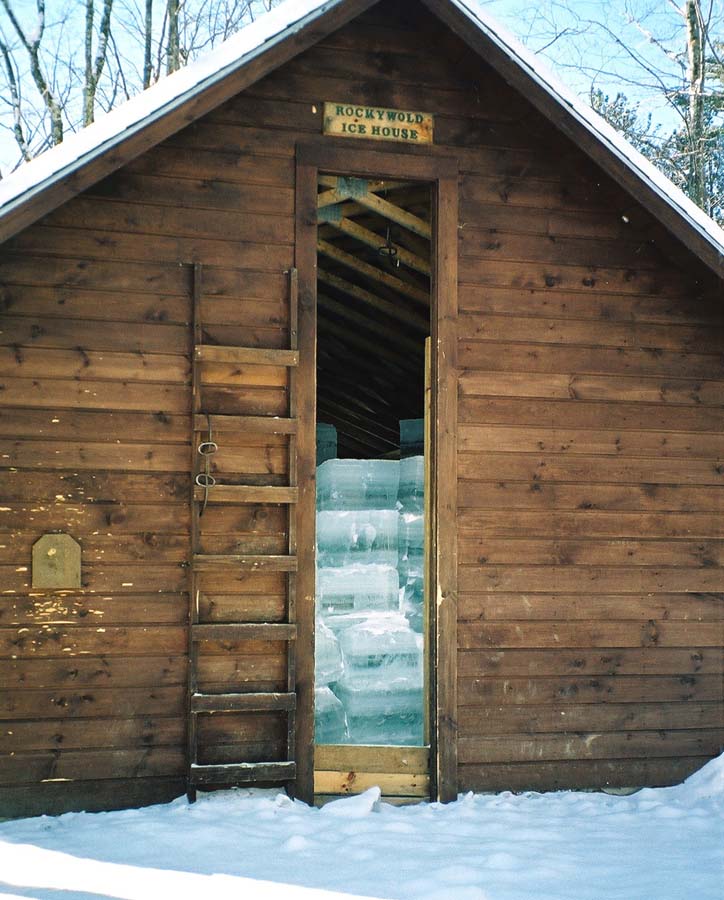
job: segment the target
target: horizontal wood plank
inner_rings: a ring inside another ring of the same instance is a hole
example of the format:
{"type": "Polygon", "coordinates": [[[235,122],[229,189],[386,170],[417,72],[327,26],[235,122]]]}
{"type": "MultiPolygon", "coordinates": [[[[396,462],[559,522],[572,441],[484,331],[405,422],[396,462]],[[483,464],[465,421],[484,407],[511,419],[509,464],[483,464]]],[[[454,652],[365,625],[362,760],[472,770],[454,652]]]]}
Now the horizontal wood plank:
{"type": "Polygon", "coordinates": [[[460,623],[458,627],[458,638],[460,649],[481,648],[533,647],[546,648],[569,647],[602,648],[631,647],[722,647],[724,632],[724,620],[716,623],[651,621],[640,622],[578,621],[572,623],[560,622],[522,622],[460,623]]]}
{"type": "Polygon", "coordinates": [[[377,785],[382,791],[383,795],[405,796],[423,798],[429,796],[430,790],[429,776],[422,774],[370,773],[354,771],[343,772],[314,770],[314,791],[318,794],[331,794],[338,795],[357,794],[377,785]]]}
{"type": "Polygon", "coordinates": [[[649,646],[641,648],[612,648],[594,649],[586,647],[571,649],[561,647],[544,649],[534,647],[526,648],[460,650],[458,674],[462,677],[485,676],[504,679],[505,678],[588,675],[593,676],[680,675],[683,679],[696,674],[715,675],[724,671],[724,649],[717,647],[658,648],[649,646]]]}
{"type": "MultiPolygon", "coordinates": [[[[599,735],[613,732],[664,731],[672,739],[678,729],[700,731],[721,728],[722,719],[718,703],[701,703],[596,704],[568,704],[564,707],[542,705],[465,707],[459,711],[459,726],[470,748],[474,736],[511,735],[536,740],[542,734],[572,734],[589,733],[599,735]]],[[[585,752],[579,755],[585,759],[585,752]]]]}
{"type": "Polygon", "coordinates": [[[631,703],[709,701],[722,702],[722,680],[721,673],[713,675],[639,676],[605,675],[601,676],[514,678],[502,680],[496,678],[462,677],[458,679],[459,706],[499,705],[507,702],[513,705],[534,704],[559,704],[564,708],[567,703],[631,703]]]}
{"type": "Polygon", "coordinates": [[[679,783],[706,763],[710,757],[702,756],[675,756],[650,760],[632,759],[561,761],[538,761],[534,763],[465,765],[458,769],[459,785],[461,790],[499,791],[503,790],[524,791],[545,791],[614,788],[639,788],[643,786],[665,786],[679,783]]]}
{"type": "Polygon", "coordinates": [[[585,732],[578,734],[538,734],[533,738],[521,735],[461,738],[459,742],[459,760],[461,764],[536,762],[541,760],[626,759],[686,756],[716,756],[724,738],[724,727],[702,730],[689,730],[669,731],[665,730],[594,733],[585,732]]]}
{"type": "Polygon", "coordinates": [[[149,715],[181,716],[185,714],[186,704],[186,684],[168,687],[138,687],[115,689],[88,687],[80,689],[70,687],[66,689],[50,690],[19,688],[4,693],[0,700],[0,718],[4,720],[28,719],[33,720],[44,719],[130,717],[149,715]]]}
{"type": "Polygon", "coordinates": [[[392,773],[410,773],[425,774],[429,772],[430,750],[424,747],[399,747],[352,745],[332,745],[316,744],[315,749],[315,768],[318,770],[392,773]]]}

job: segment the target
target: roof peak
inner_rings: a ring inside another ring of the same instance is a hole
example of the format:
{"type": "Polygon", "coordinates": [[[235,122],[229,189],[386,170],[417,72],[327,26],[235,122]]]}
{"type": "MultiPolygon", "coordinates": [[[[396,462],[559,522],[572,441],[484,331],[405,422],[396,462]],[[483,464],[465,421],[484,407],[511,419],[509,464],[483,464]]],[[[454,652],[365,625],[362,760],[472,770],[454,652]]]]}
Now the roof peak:
{"type": "MultiPolygon", "coordinates": [[[[216,47],[212,52],[165,78],[17,170],[0,183],[0,240],[7,238],[147,149],[208,111],[201,100],[234,76],[238,84],[233,95],[322,38],[325,29],[313,27],[323,21],[330,31],[374,5],[378,0],[287,0],[216,47]],[[155,125],[159,139],[142,139],[155,125]],[[184,106],[195,100],[195,109],[184,116],[184,106]],[[248,79],[238,78],[248,70],[248,79]]],[[[724,232],[675,185],[582,100],[571,92],[548,67],[487,13],[478,0],[419,0],[480,53],[485,45],[486,61],[492,64],[536,106],[617,181],[638,199],[722,278],[724,274],[724,232]]],[[[210,108],[226,100],[222,92],[210,108]]]]}

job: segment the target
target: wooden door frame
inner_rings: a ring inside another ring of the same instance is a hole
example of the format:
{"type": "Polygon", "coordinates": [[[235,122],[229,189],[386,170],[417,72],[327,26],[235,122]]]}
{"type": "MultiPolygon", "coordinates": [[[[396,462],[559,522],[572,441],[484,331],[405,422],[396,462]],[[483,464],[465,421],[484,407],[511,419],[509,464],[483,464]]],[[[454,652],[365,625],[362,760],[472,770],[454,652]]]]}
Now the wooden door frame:
{"type": "Polygon", "coordinates": [[[457,485],[457,373],[456,360],[458,224],[458,160],[438,153],[437,148],[411,148],[395,145],[385,152],[342,139],[318,138],[298,142],[296,154],[295,264],[299,274],[299,412],[298,437],[299,459],[299,498],[297,510],[297,796],[312,803],[314,792],[314,639],[315,618],[316,338],[317,280],[317,183],[319,170],[334,174],[423,181],[433,184],[434,232],[432,268],[431,321],[433,384],[433,481],[434,485],[431,566],[432,664],[436,677],[431,679],[430,718],[432,797],[445,801],[456,799],[457,789],[457,554],[456,527],[457,485]]]}

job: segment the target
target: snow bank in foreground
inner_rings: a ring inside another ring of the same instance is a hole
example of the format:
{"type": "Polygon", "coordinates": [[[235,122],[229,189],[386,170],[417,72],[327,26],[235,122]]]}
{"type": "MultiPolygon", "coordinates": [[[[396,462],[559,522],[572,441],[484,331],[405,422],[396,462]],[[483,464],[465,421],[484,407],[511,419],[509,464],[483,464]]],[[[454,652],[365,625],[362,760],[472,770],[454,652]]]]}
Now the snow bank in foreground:
{"type": "MultiPolygon", "coordinates": [[[[724,753],[698,771],[694,773],[681,785],[668,789],[677,794],[681,800],[692,802],[701,799],[710,799],[724,804],[724,753]]],[[[722,892],[724,897],[724,885],[722,892]]]]}
{"type": "Polygon", "coordinates": [[[190,807],[183,798],[166,805],[120,812],[43,817],[0,824],[0,900],[16,897],[49,900],[160,900],[191,897],[212,900],[330,900],[334,898],[419,898],[423,900],[584,900],[724,900],[724,757],[718,758],[677,787],[643,790],[627,798],[589,793],[466,795],[455,803],[396,808],[382,802],[377,788],[314,810],[275,791],[242,790],[206,795],[190,807]]]}

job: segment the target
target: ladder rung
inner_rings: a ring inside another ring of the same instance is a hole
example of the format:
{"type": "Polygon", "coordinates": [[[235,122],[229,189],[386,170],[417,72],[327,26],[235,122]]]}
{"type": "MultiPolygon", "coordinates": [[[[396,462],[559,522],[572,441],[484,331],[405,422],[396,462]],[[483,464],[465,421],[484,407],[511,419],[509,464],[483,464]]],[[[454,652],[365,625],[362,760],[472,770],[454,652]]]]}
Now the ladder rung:
{"type": "MultiPolygon", "coordinates": [[[[295,504],[298,500],[298,487],[259,485],[234,485],[216,484],[208,490],[208,503],[238,504],[255,503],[274,504],[295,504]]],[[[203,501],[205,496],[204,488],[196,487],[194,493],[194,500],[203,501]]]]}
{"type": "Polygon", "coordinates": [[[262,348],[255,348],[199,344],[195,346],[195,359],[200,362],[232,363],[258,365],[274,365],[292,367],[298,365],[298,351],[262,348]]]}
{"type": "Polygon", "coordinates": [[[281,555],[252,555],[230,554],[226,555],[198,554],[192,557],[192,566],[195,572],[213,572],[219,569],[240,568],[246,570],[261,570],[283,572],[293,572],[297,570],[297,556],[281,555]]]}
{"type": "Polygon", "coordinates": [[[253,782],[272,782],[293,780],[296,775],[296,764],[292,761],[278,762],[238,763],[214,765],[205,765],[191,764],[189,775],[189,782],[194,785],[215,784],[233,784],[253,782]]]}
{"type": "Polygon", "coordinates": [[[296,625],[287,623],[203,623],[191,625],[191,633],[194,640],[266,640],[289,641],[295,640],[297,632],[296,625]]]}
{"type": "Polygon", "coordinates": [[[235,712],[290,711],[296,709],[296,695],[292,693],[258,693],[192,694],[190,708],[192,713],[235,712]]]}
{"type": "Polygon", "coordinates": [[[207,432],[210,426],[214,433],[252,432],[257,433],[292,434],[297,433],[297,420],[294,418],[270,416],[250,416],[216,415],[207,416],[200,414],[194,417],[194,429],[199,432],[207,432]]]}

